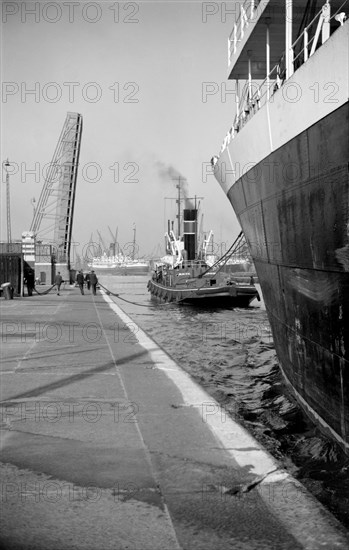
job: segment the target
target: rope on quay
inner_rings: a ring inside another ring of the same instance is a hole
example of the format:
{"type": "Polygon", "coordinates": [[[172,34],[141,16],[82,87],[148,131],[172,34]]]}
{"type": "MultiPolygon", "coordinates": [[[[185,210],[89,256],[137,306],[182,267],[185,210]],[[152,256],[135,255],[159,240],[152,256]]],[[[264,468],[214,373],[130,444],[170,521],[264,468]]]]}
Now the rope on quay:
{"type": "Polygon", "coordinates": [[[99,286],[103,288],[105,291],[107,295],[111,295],[118,298],[123,301],[129,303],[133,305],[138,305],[136,306],[151,308],[158,309],[159,306],[165,306],[169,305],[169,303],[157,304],[157,306],[153,306],[149,304],[143,304],[136,302],[131,301],[126,299],[122,297],[118,294],[111,291],[99,282],[99,286]]]}
{"type": "Polygon", "coordinates": [[[48,289],[43,292],[39,292],[36,288],[35,285],[33,289],[38,295],[46,295],[57,285],[55,284],[53,285],[48,289]]]}
{"type": "MultiPolygon", "coordinates": [[[[169,305],[167,303],[163,304],[158,304],[157,306],[153,306],[145,304],[142,304],[128,300],[122,297],[118,294],[111,291],[99,282],[99,286],[103,288],[105,291],[107,295],[111,295],[117,297],[121,300],[130,304],[150,308],[152,307],[156,309],[160,306],[167,305],[169,305]]],[[[39,295],[46,295],[57,285],[55,284],[48,289],[43,292],[39,292],[34,286],[33,290],[39,295]]]]}

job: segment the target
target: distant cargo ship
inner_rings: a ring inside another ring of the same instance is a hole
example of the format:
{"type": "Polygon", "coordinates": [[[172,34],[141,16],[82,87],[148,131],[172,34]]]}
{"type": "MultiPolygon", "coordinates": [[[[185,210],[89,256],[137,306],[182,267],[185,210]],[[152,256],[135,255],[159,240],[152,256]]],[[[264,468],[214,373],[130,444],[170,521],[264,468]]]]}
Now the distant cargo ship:
{"type": "Polygon", "coordinates": [[[133,259],[123,255],[108,256],[106,253],[101,256],[99,257],[94,257],[90,263],[88,263],[88,267],[98,272],[102,272],[106,274],[127,275],[144,275],[149,273],[150,267],[149,260],[133,259]]]}
{"type": "Polygon", "coordinates": [[[322,1],[271,0],[251,1],[242,3],[229,40],[229,78],[234,80],[237,93],[235,120],[224,141],[219,155],[212,158],[215,176],[232,204],[246,238],[261,286],[281,368],[285,378],[300,403],[311,418],[349,453],[349,147],[348,114],[349,52],[349,3],[342,0],[322,1]]]}

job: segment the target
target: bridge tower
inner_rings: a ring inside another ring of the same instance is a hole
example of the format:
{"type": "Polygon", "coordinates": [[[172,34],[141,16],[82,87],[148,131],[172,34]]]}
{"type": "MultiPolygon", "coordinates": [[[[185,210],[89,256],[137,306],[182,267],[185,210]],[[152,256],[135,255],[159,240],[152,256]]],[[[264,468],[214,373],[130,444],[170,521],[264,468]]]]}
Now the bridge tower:
{"type": "Polygon", "coordinates": [[[35,234],[36,242],[43,241],[53,245],[56,258],[56,266],[64,278],[67,278],[71,266],[70,259],[73,220],[77,177],[83,123],[81,114],[68,112],[51,162],[48,168],[43,188],[35,210],[30,230],[35,234]]]}

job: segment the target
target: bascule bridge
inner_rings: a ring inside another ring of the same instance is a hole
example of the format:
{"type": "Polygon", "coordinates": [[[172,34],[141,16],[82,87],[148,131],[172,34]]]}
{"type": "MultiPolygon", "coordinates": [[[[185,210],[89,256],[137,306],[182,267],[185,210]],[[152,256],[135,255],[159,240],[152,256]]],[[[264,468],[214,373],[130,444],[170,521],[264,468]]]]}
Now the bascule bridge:
{"type": "MultiPolygon", "coordinates": [[[[83,122],[82,114],[68,112],[51,162],[48,168],[45,182],[38,201],[28,235],[32,235],[36,242],[37,255],[48,245],[52,246],[56,266],[56,271],[60,271],[65,280],[69,280],[71,267],[71,251],[72,233],[75,199],[83,122]]],[[[36,256],[36,263],[41,260],[36,256]]]]}

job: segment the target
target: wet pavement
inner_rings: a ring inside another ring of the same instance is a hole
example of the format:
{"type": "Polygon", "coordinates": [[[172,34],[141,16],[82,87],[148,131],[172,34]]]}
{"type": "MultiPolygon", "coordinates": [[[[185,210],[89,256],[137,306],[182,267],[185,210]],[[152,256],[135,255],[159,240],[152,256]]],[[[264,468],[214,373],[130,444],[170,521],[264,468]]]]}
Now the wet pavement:
{"type": "Polygon", "coordinates": [[[68,286],[59,296],[52,294],[1,301],[2,353],[2,405],[1,512],[2,526],[1,547],[8,549],[85,549],[106,548],[135,550],[160,549],[287,549],[348,548],[349,540],[346,532],[330,514],[297,482],[242,428],[156,344],[106,296],[81,295],[78,289],[68,286]]]}

